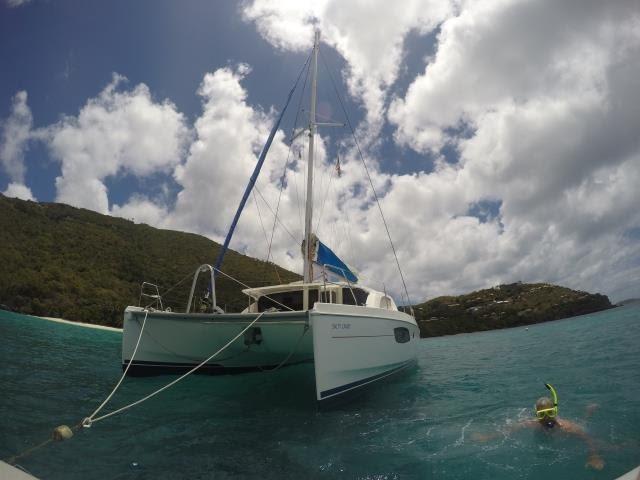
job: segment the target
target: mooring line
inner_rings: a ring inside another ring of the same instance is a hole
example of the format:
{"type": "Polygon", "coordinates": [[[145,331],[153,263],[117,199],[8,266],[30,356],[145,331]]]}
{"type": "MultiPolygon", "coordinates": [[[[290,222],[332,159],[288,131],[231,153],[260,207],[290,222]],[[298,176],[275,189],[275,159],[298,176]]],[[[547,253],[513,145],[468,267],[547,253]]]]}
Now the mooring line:
{"type": "Polygon", "coordinates": [[[145,309],[145,315],[135,347],[132,355],[121,377],[116,385],[106,399],[102,403],[90,416],[85,418],[81,423],[84,426],[90,426],[95,416],[109,401],[115,393],[125,378],[130,367],[136,354],[142,337],[149,311],[150,310],[145,309]]]}
{"type": "Polygon", "coordinates": [[[68,439],[72,437],[74,432],[81,427],[89,428],[95,423],[115,415],[135,406],[155,396],[179,382],[196,371],[225,350],[255,324],[266,312],[262,312],[233,338],[228,342],[224,346],[187,372],[163,387],[130,404],[111,412],[96,418],[95,415],[107,404],[119,387],[124,379],[136,355],[145,326],[149,311],[145,309],[145,315],[139,336],[131,358],[122,376],[112,391],[96,410],[91,415],[72,427],[65,425],[58,426],[54,429],[50,438],[41,443],[31,447],[24,451],[5,460],[8,465],[15,465],[18,459],[25,457],[55,441],[59,441],[68,439]]]}
{"type": "MultiPolygon", "coordinates": [[[[132,403],[100,417],[94,418],[87,417],[83,422],[83,426],[88,428],[94,423],[115,415],[135,406],[153,397],[174,385],[193,373],[218,355],[227,348],[250,328],[263,316],[265,312],[262,312],[239,333],[220,349],[187,372],[163,387],[140,399],[132,403]],[[86,420],[91,420],[87,423],[85,423],[86,420]]],[[[129,364],[130,365],[133,360],[133,356],[129,364]]]]}

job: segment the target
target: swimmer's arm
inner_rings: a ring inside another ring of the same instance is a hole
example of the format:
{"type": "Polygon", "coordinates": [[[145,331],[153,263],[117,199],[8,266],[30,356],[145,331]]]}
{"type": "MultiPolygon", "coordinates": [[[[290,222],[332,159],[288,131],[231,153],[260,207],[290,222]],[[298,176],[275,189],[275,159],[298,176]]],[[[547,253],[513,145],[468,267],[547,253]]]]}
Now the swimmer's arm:
{"type": "Polygon", "coordinates": [[[523,428],[534,428],[538,425],[538,421],[534,419],[526,419],[528,420],[523,420],[519,422],[508,426],[507,428],[509,432],[511,432],[519,430],[523,428]]]}
{"type": "Polygon", "coordinates": [[[599,404],[595,403],[590,403],[585,409],[585,417],[586,419],[590,418],[599,407],[599,404]]]}
{"type": "Polygon", "coordinates": [[[591,467],[598,470],[602,469],[604,465],[604,461],[600,456],[597,450],[595,443],[582,427],[568,420],[559,420],[559,425],[563,431],[581,438],[587,445],[589,449],[589,456],[587,462],[587,466],[591,467]]]}
{"type": "Polygon", "coordinates": [[[590,449],[595,450],[595,444],[591,438],[581,426],[575,423],[568,420],[563,419],[558,421],[558,425],[560,426],[562,430],[568,433],[576,436],[584,440],[588,445],[590,449]]]}

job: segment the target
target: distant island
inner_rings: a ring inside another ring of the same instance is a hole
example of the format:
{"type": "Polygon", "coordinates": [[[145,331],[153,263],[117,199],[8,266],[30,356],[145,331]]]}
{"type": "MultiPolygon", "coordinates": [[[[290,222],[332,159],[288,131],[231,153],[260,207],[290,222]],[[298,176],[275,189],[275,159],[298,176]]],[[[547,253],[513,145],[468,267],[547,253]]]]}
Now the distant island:
{"type": "Polygon", "coordinates": [[[428,337],[505,328],[533,324],[601,311],[613,307],[607,296],[572,290],[565,287],[543,283],[527,284],[519,282],[514,284],[501,285],[459,296],[442,296],[414,306],[414,309],[422,337],[428,337]]]}
{"type": "MultiPolygon", "coordinates": [[[[160,229],[62,204],[33,202],[4,197],[0,195],[0,308],[33,315],[57,317],[69,320],[117,327],[121,326],[125,306],[140,304],[140,284],[145,281],[157,284],[163,300],[163,307],[184,312],[193,273],[200,264],[213,262],[220,248],[219,244],[199,235],[160,229]]],[[[524,325],[589,313],[613,307],[606,296],[575,291],[554,285],[515,283],[463,295],[441,297],[413,306],[422,337],[426,337],[524,325]]],[[[280,267],[229,250],[222,269],[244,283],[253,286],[286,283],[299,280],[301,276],[280,267]]],[[[247,305],[247,298],[240,292],[243,287],[220,275],[216,284],[218,303],[228,311],[239,311],[247,305]]],[[[204,274],[196,292],[201,292],[207,287],[204,274]]]]}

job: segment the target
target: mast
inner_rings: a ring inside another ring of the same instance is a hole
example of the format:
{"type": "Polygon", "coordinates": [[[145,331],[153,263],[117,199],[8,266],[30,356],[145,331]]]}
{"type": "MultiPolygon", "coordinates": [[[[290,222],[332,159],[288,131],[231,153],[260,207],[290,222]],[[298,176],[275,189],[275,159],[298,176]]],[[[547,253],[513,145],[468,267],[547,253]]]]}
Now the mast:
{"type": "Polygon", "coordinates": [[[315,34],[312,63],[312,72],[311,95],[310,109],[309,132],[309,146],[307,172],[306,207],[305,212],[305,227],[304,254],[304,282],[307,283],[311,282],[313,278],[312,263],[313,256],[312,233],[313,199],[313,181],[314,159],[314,140],[317,126],[316,121],[316,101],[317,79],[317,60],[320,36],[320,32],[316,30],[315,34]]]}

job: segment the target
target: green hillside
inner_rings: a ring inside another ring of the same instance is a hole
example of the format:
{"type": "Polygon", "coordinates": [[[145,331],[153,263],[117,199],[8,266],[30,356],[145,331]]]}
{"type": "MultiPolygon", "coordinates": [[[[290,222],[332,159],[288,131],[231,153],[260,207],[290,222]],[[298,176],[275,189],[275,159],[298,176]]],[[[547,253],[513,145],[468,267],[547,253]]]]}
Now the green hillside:
{"type": "Polygon", "coordinates": [[[511,327],[532,324],[600,311],[612,307],[608,298],[600,294],[592,294],[563,287],[544,283],[532,284],[515,283],[507,285],[501,285],[459,296],[445,296],[436,298],[414,306],[422,337],[427,337],[511,327]]]}
{"type": "MultiPolygon", "coordinates": [[[[0,304],[18,312],[121,327],[124,308],[128,305],[138,305],[141,282],[146,281],[159,285],[165,306],[184,311],[193,273],[200,264],[215,262],[220,245],[199,235],[158,229],[62,204],[38,203],[7,198],[0,194],[0,304]],[[181,284],[165,295],[166,291],[182,280],[181,284]]],[[[225,272],[251,286],[289,282],[299,279],[299,275],[229,250],[222,268],[225,272]]],[[[230,311],[238,311],[246,306],[247,301],[239,285],[223,277],[217,277],[218,303],[230,311]]],[[[202,292],[206,285],[202,277],[197,291],[202,292]]]]}

